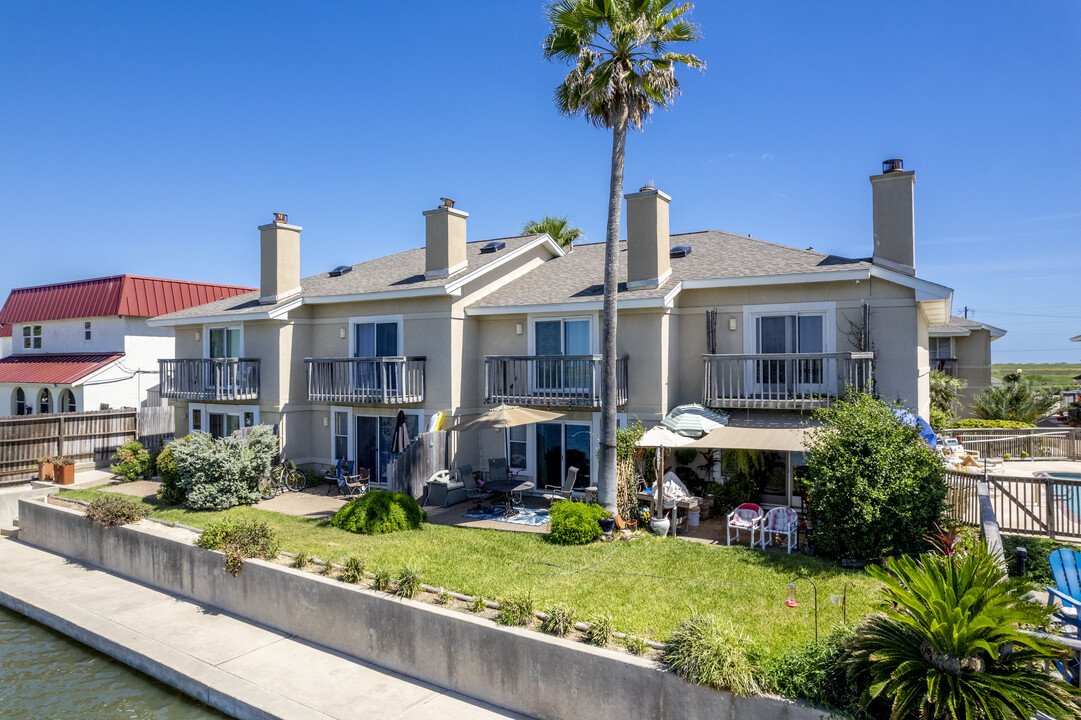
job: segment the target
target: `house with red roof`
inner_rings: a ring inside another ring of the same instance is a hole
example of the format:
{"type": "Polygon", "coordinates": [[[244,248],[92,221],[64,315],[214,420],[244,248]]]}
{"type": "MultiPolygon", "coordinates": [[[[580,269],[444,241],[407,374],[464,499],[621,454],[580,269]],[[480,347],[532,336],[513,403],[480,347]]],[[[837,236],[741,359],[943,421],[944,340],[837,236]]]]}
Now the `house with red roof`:
{"type": "Polygon", "coordinates": [[[160,405],[158,358],[174,357],[175,341],[172,332],[148,326],[147,319],[249,292],[250,288],[125,275],[13,289],[0,311],[0,333],[7,351],[0,354],[0,415],[18,415],[160,405]]]}
{"type": "Polygon", "coordinates": [[[10,326],[0,325],[0,360],[11,354],[11,338],[12,334],[10,326]]]}

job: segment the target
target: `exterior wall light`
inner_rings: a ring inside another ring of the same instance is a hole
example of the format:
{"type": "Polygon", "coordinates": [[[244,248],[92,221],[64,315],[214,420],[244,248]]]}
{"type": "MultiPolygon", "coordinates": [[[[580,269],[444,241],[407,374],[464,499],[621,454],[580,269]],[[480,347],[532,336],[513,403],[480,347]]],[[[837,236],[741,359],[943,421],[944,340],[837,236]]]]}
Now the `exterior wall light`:
{"type": "Polygon", "coordinates": [[[733,318],[729,318],[728,327],[729,331],[735,331],[737,328],[737,322],[736,318],[732,317],[733,318]]]}

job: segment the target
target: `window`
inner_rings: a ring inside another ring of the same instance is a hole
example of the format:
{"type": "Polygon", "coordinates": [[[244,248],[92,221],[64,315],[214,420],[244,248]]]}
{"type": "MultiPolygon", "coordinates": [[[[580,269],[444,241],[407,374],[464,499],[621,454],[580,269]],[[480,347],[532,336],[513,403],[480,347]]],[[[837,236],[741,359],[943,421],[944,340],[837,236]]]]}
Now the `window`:
{"type": "Polygon", "coordinates": [[[91,322],[87,320],[84,324],[84,340],[91,340],[92,333],[91,330],[91,322]]]}
{"type": "Polygon", "coordinates": [[[23,344],[25,349],[42,349],[42,325],[28,325],[22,327],[23,337],[23,344]]]}
{"type": "Polygon", "coordinates": [[[61,412],[76,412],[76,400],[73,392],[69,389],[63,389],[60,394],[58,404],[58,410],[61,412]]]}
{"type": "MultiPolygon", "coordinates": [[[[753,340],[754,352],[760,355],[783,354],[787,355],[800,354],[818,355],[827,352],[826,312],[816,310],[809,312],[781,313],[763,313],[753,315],[753,340]]],[[[775,393],[794,390],[793,384],[800,385],[799,391],[818,391],[814,386],[821,386],[824,380],[823,360],[819,357],[804,358],[759,359],[755,361],[753,369],[754,380],[759,392],[775,393]]]]}
{"type": "Polygon", "coordinates": [[[508,456],[509,460],[508,465],[512,468],[525,470],[527,461],[527,426],[523,425],[507,428],[508,456]]]}
{"type": "MultiPolygon", "coordinates": [[[[590,322],[588,318],[537,319],[534,324],[534,354],[542,357],[591,355],[590,322]]],[[[535,387],[539,389],[584,389],[589,387],[593,366],[592,359],[587,361],[554,359],[537,359],[536,364],[535,387]]]]}
{"type": "Polygon", "coordinates": [[[536,487],[553,486],[561,486],[569,468],[574,467],[578,469],[575,484],[575,488],[583,488],[591,485],[591,427],[587,424],[550,422],[535,424],[536,440],[536,487]]]}
{"type": "Polygon", "coordinates": [[[202,422],[202,413],[201,409],[191,409],[191,423],[193,431],[200,431],[203,429],[202,422]]]}
{"type": "Polygon", "coordinates": [[[399,356],[399,324],[398,319],[384,321],[358,322],[354,323],[354,357],[392,357],[399,356]]]}
{"type": "Polygon", "coordinates": [[[207,404],[200,403],[189,406],[191,432],[205,432],[215,437],[226,437],[239,430],[243,427],[253,427],[259,423],[258,411],[255,406],[242,406],[207,404]]]}
{"type": "Polygon", "coordinates": [[[333,411],[333,461],[349,460],[349,411],[333,411]]]}
{"type": "Polygon", "coordinates": [[[47,414],[52,412],[52,403],[51,396],[47,388],[42,388],[38,396],[38,413],[43,414],[47,414]]]}
{"type": "Polygon", "coordinates": [[[13,395],[13,414],[17,416],[30,414],[30,408],[27,404],[24,390],[17,387],[13,395]]]}
{"type": "Polygon", "coordinates": [[[930,359],[934,360],[949,359],[953,357],[953,350],[952,346],[953,338],[949,337],[931,337],[929,340],[929,353],[930,359]]]}
{"type": "Polygon", "coordinates": [[[241,353],[241,329],[237,327],[227,328],[220,327],[218,328],[210,328],[208,333],[209,341],[209,357],[214,359],[239,358],[241,353]]]}

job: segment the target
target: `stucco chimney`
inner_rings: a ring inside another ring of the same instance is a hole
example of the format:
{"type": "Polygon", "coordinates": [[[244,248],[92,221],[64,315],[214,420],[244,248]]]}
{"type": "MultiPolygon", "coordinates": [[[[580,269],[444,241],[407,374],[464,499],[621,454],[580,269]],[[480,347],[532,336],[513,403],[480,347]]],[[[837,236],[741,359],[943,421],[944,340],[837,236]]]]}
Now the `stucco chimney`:
{"type": "Polygon", "coordinates": [[[873,193],[873,224],[874,240],[873,263],[915,276],[914,189],[914,171],[904,171],[901,159],[891,159],[883,162],[883,174],[870,176],[873,193]]]}
{"type": "Polygon", "coordinates": [[[671,274],[670,255],[669,215],[670,196],[647,184],[638,192],[625,195],[627,203],[627,289],[654,288],[665,282],[671,274]]]}
{"type": "Polygon", "coordinates": [[[422,212],[426,219],[426,255],[425,278],[445,277],[467,266],[466,247],[466,223],[469,213],[453,208],[454,201],[447,198],[441,198],[442,204],[435,209],[422,212]]]}
{"type": "Polygon", "coordinates": [[[260,234],[261,268],[260,304],[274,304],[294,296],[300,294],[299,237],[302,227],[287,224],[287,215],[283,213],[275,213],[273,222],[259,227],[260,234]]]}

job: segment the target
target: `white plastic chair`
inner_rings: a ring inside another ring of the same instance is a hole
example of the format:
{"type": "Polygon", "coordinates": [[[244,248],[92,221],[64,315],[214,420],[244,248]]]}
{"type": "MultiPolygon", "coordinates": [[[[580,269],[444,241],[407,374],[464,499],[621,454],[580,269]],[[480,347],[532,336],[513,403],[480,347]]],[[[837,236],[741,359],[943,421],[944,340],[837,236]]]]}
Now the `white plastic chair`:
{"type": "Polygon", "coordinates": [[[740,530],[746,530],[750,532],[751,545],[752,549],[757,543],[755,536],[756,531],[761,531],[763,519],[761,507],[753,503],[743,503],[727,515],[727,544],[732,545],[732,534],[735,530],[735,536],[738,543],[740,530]]]}
{"type": "Polygon", "coordinates": [[[792,549],[796,547],[798,539],[798,515],[793,509],[786,507],[777,507],[769,510],[765,517],[760,536],[760,544],[764,551],[766,545],[773,545],[773,535],[785,535],[787,542],[787,551],[790,555],[792,549]]]}

